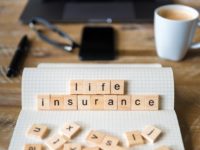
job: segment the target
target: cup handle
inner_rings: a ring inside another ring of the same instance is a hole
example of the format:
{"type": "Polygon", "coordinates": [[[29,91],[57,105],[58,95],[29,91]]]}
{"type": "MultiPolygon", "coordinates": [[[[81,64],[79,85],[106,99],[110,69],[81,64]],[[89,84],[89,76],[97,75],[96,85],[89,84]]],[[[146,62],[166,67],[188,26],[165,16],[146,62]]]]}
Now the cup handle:
{"type": "MultiPolygon", "coordinates": [[[[192,44],[190,48],[193,49],[200,49],[200,42],[196,42],[192,43],[192,44]]],[[[198,27],[200,27],[200,19],[197,24],[198,27]]]]}

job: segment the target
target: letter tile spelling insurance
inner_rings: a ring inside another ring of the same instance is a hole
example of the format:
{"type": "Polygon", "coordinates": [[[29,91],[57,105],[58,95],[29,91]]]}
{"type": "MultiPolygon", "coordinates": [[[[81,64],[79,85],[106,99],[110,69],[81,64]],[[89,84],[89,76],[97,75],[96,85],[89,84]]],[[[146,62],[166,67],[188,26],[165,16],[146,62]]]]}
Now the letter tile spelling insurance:
{"type": "Polygon", "coordinates": [[[132,95],[131,98],[131,102],[132,108],[131,109],[135,111],[136,110],[141,110],[139,111],[144,110],[145,110],[145,96],[141,95],[132,95]]]}
{"type": "Polygon", "coordinates": [[[39,95],[37,96],[38,104],[37,102],[38,110],[49,110],[50,108],[50,95],[39,95]]]}
{"type": "Polygon", "coordinates": [[[78,109],[77,96],[78,95],[67,95],[65,96],[64,97],[64,110],[77,110],[78,109]]]}
{"type": "Polygon", "coordinates": [[[83,94],[83,80],[70,80],[70,86],[69,84],[70,88],[70,94],[83,94]]]}
{"type": "Polygon", "coordinates": [[[170,148],[166,146],[161,146],[155,149],[156,150],[170,150],[170,148]]]}
{"type": "Polygon", "coordinates": [[[151,111],[155,110],[158,110],[159,108],[159,95],[148,95],[146,96],[145,97],[145,110],[150,110],[148,111],[153,110],[151,111]]]}
{"type": "Polygon", "coordinates": [[[128,147],[130,147],[136,145],[144,144],[144,141],[141,135],[141,132],[139,131],[128,131],[130,132],[126,132],[125,135],[128,145],[128,147]]]}
{"type": "Polygon", "coordinates": [[[94,94],[110,94],[111,93],[110,88],[110,80],[97,80],[96,83],[96,93],[94,94]]]}
{"type": "Polygon", "coordinates": [[[81,144],[75,143],[66,143],[68,144],[64,144],[64,150],[81,150],[82,148],[81,144]]]}
{"type": "Polygon", "coordinates": [[[127,95],[119,95],[117,96],[118,100],[118,110],[131,110],[131,96],[127,95]]]}
{"type": "Polygon", "coordinates": [[[89,110],[90,108],[90,95],[78,95],[78,109],[81,110],[89,110]]]}
{"type": "Polygon", "coordinates": [[[53,110],[63,110],[64,108],[64,97],[66,96],[62,95],[51,95],[50,98],[50,109],[53,110]]]}
{"type": "Polygon", "coordinates": [[[115,137],[107,135],[106,135],[103,140],[99,146],[103,149],[108,150],[113,146],[114,146],[118,145],[119,141],[119,139],[115,137]]]}
{"type": "Polygon", "coordinates": [[[90,100],[90,109],[93,110],[103,110],[104,108],[104,102],[103,95],[91,95],[90,100]]]}
{"type": "Polygon", "coordinates": [[[147,125],[143,131],[142,131],[141,135],[150,142],[153,143],[154,143],[161,133],[162,131],[156,127],[151,125],[148,126],[147,125]]]}
{"type": "Polygon", "coordinates": [[[65,143],[69,140],[68,138],[58,134],[55,135],[49,138],[46,142],[46,144],[50,150],[59,150],[63,148],[65,143]]]}
{"type": "Polygon", "coordinates": [[[61,130],[62,134],[70,139],[74,137],[81,129],[81,126],[75,123],[66,123],[62,129],[61,130]]]}
{"type": "Polygon", "coordinates": [[[125,88],[124,84],[124,80],[111,80],[111,94],[124,94],[124,88],[125,88]]]}
{"type": "Polygon", "coordinates": [[[100,148],[98,147],[86,147],[81,150],[100,150],[100,148]]]}
{"type": "Polygon", "coordinates": [[[94,80],[83,80],[83,94],[96,94],[96,81],[94,80]]]}
{"type": "Polygon", "coordinates": [[[103,140],[105,136],[106,135],[102,132],[98,131],[92,131],[94,130],[90,131],[90,132],[86,138],[86,142],[87,141],[91,143],[99,145],[103,140]]]}
{"type": "Polygon", "coordinates": [[[25,144],[24,149],[25,150],[43,150],[43,145],[41,144],[25,144]]]}
{"type": "Polygon", "coordinates": [[[107,110],[117,110],[117,95],[104,95],[103,100],[104,98],[104,109],[107,110]]]}
{"type": "Polygon", "coordinates": [[[29,129],[27,133],[28,136],[37,138],[42,139],[47,135],[49,130],[47,126],[46,125],[38,124],[33,124],[29,129]]]}

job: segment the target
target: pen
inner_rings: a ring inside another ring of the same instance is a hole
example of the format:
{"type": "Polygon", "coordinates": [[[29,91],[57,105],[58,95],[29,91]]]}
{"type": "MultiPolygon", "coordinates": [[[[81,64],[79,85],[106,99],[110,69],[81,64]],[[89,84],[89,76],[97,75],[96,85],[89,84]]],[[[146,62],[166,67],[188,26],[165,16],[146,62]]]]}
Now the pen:
{"type": "Polygon", "coordinates": [[[20,70],[23,64],[28,53],[29,47],[30,45],[27,35],[24,35],[20,41],[20,43],[19,43],[16,51],[13,57],[8,69],[7,74],[8,77],[12,77],[17,76],[20,72],[20,70]]]}

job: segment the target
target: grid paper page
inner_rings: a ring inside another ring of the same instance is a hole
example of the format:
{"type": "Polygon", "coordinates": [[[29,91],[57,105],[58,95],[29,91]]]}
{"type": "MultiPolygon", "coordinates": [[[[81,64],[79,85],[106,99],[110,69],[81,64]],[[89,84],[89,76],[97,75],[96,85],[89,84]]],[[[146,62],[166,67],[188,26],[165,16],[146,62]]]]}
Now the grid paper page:
{"type": "Polygon", "coordinates": [[[47,68],[39,69],[35,68],[29,69],[31,68],[25,69],[23,74],[22,85],[22,105],[23,109],[36,109],[36,97],[38,94],[51,93],[51,94],[58,93],[69,94],[69,81],[72,79],[112,79],[110,80],[118,79],[127,80],[127,86],[125,90],[127,90],[126,94],[159,94],[161,98],[160,101],[160,108],[163,110],[174,110],[174,87],[173,74],[171,68],[151,68],[119,67],[98,67],[96,68],[94,64],[93,67],[79,67],[57,68],[47,68]]]}
{"type": "Polygon", "coordinates": [[[134,130],[141,130],[147,125],[154,125],[161,129],[163,132],[160,138],[153,144],[147,143],[141,146],[134,146],[128,150],[154,150],[158,147],[162,145],[167,145],[173,150],[184,150],[183,144],[175,112],[172,110],[168,110],[157,112],[149,112],[117,111],[96,111],[92,112],[86,111],[81,111],[61,112],[58,111],[54,112],[39,112],[28,110],[22,110],[16,126],[12,140],[10,145],[9,150],[22,150],[24,144],[29,143],[44,143],[50,136],[55,134],[59,132],[60,128],[67,122],[76,122],[82,126],[82,131],[76,137],[72,142],[80,143],[86,146],[90,146],[85,140],[87,135],[90,130],[97,130],[102,131],[111,135],[118,137],[124,146],[126,146],[125,138],[123,134],[124,132],[134,130]],[[35,140],[25,135],[28,129],[33,123],[37,123],[44,124],[48,125],[51,131],[49,136],[43,140],[35,140]]]}
{"type": "MultiPolygon", "coordinates": [[[[55,68],[60,67],[64,68],[75,67],[94,67],[94,64],[75,64],[71,63],[73,64],[59,63],[42,63],[38,65],[38,68],[55,68]]],[[[95,64],[96,69],[98,67],[113,67],[111,68],[116,67],[129,67],[127,68],[134,67],[144,67],[142,68],[151,67],[162,67],[162,65],[160,64],[105,64],[107,65],[103,64],[95,64]]]]}

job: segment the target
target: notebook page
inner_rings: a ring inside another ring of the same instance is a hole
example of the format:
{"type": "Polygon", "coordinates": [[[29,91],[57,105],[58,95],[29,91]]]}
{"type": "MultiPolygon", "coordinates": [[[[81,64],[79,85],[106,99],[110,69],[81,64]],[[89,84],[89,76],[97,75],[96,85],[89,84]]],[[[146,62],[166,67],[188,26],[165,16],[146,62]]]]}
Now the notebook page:
{"type": "MultiPolygon", "coordinates": [[[[63,68],[68,67],[66,68],[71,67],[92,67],[95,65],[93,64],[76,64],[70,63],[72,64],[66,63],[68,64],[64,63],[42,63],[38,65],[38,68],[48,68],[46,67],[50,68],[61,67],[63,68]]],[[[103,64],[95,64],[96,69],[98,67],[129,67],[127,68],[134,67],[144,67],[142,68],[147,67],[162,67],[162,65],[161,64],[157,64],[151,63],[153,64],[105,64],[107,65],[103,64]]]]}
{"type": "Polygon", "coordinates": [[[184,150],[183,144],[178,123],[176,115],[174,110],[156,111],[151,112],[117,111],[72,111],[68,112],[64,111],[56,111],[54,112],[50,111],[44,112],[46,111],[40,112],[28,110],[23,110],[19,117],[13,136],[9,149],[10,150],[21,150],[25,144],[30,143],[40,143],[44,144],[47,139],[52,135],[57,134],[66,122],[76,122],[82,126],[82,130],[78,136],[71,141],[74,142],[80,143],[86,146],[92,146],[85,141],[86,136],[90,130],[97,130],[102,131],[111,135],[118,137],[123,144],[123,145],[127,147],[125,138],[123,134],[124,132],[134,130],[138,130],[142,131],[146,125],[154,125],[160,128],[163,132],[160,138],[153,144],[148,143],[148,142],[144,145],[139,146],[135,146],[127,150],[154,150],[158,147],[162,145],[167,145],[173,150],[184,150]],[[28,128],[34,123],[44,124],[49,127],[51,131],[49,136],[43,140],[36,140],[25,135],[28,128]]]}
{"type": "Polygon", "coordinates": [[[49,93],[53,94],[56,93],[69,94],[69,81],[72,79],[93,79],[91,80],[100,79],[108,79],[112,80],[117,79],[127,80],[127,87],[125,87],[128,95],[137,94],[159,94],[161,98],[161,104],[160,106],[161,110],[174,110],[174,87],[173,74],[171,68],[147,68],[125,67],[111,67],[113,66],[107,67],[97,67],[94,65],[91,67],[69,67],[64,69],[60,68],[42,68],[44,69],[31,68],[25,69],[23,74],[22,93],[22,105],[23,109],[29,109],[36,110],[36,97],[38,94],[49,93]]]}

